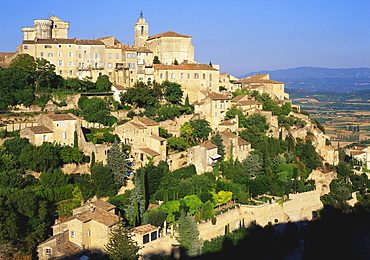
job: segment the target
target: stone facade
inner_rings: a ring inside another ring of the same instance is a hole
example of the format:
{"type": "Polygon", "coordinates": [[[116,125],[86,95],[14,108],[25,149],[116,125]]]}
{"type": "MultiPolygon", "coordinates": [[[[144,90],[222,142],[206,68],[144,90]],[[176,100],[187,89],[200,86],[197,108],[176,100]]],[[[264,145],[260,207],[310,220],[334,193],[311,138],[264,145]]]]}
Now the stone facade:
{"type": "Polygon", "coordinates": [[[94,202],[88,202],[82,206],[73,210],[73,215],[70,217],[62,221],[56,220],[56,223],[52,226],[53,232],[53,236],[39,245],[37,250],[39,259],[42,260],[50,259],[52,257],[75,256],[82,252],[85,249],[92,251],[105,252],[104,246],[109,242],[110,229],[119,221],[119,217],[115,213],[115,206],[102,200],[98,200],[94,202]],[[71,250],[66,252],[65,248],[70,249],[71,250]]]}
{"type": "Polygon", "coordinates": [[[188,148],[187,159],[188,165],[194,164],[196,167],[198,175],[204,172],[211,172],[216,163],[221,157],[217,152],[218,147],[207,140],[205,143],[188,148]]]}
{"type": "Polygon", "coordinates": [[[138,168],[144,165],[149,162],[148,157],[152,158],[154,163],[157,163],[162,160],[166,160],[167,151],[166,144],[166,139],[159,136],[159,127],[158,123],[146,117],[139,117],[135,116],[132,120],[121,125],[116,127],[114,133],[118,135],[121,140],[123,144],[131,146],[130,154],[134,159],[134,168],[138,168]]]}
{"type": "Polygon", "coordinates": [[[227,131],[220,132],[220,134],[223,140],[223,143],[225,147],[225,160],[229,160],[229,159],[242,161],[244,159],[249,156],[249,153],[255,149],[251,149],[251,143],[250,143],[246,141],[234,134],[229,131],[225,130],[227,131]]]}

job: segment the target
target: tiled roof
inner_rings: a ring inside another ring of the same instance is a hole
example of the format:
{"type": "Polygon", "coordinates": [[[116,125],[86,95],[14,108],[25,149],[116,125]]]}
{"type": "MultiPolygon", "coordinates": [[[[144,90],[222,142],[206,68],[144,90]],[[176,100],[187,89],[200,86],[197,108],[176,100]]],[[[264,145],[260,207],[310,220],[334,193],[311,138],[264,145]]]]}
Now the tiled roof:
{"type": "Polygon", "coordinates": [[[69,221],[73,219],[77,219],[81,221],[82,222],[87,222],[93,220],[102,224],[106,226],[110,227],[117,223],[119,220],[119,216],[112,213],[104,210],[97,207],[95,210],[86,212],[84,213],[75,215],[68,218],[64,221],[62,222],[66,222],[69,221]]]}
{"type": "Polygon", "coordinates": [[[93,205],[103,210],[104,210],[108,211],[113,209],[117,207],[112,204],[100,199],[99,199],[93,202],[91,202],[93,205]]]}
{"type": "Polygon", "coordinates": [[[104,45],[104,43],[102,41],[98,40],[87,40],[83,39],[85,40],[76,40],[76,44],[79,45],[104,45]]]}
{"type": "Polygon", "coordinates": [[[225,95],[218,93],[209,91],[207,95],[207,97],[212,99],[213,100],[230,100],[228,99],[230,98],[225,95]]]}
{"type": "Polygon", "coordinates": [[[155,121],[149,118],[145,117],[138,117],[138,119],[139,121],[147,126],[154,126],[159,124],[155,121]]]}
{"type": "Polygon", "coordinates": [[[206,150],[210,150],[213,149],[218,148],[217,145],[214,144],[208,141],[205,142],[199,145],[202,147],[206,148],[206,150]]]}
{"type": "Polygon", "coordinates": [[[239,146],[244,145],[250,145],[251,143],[239,137],[238,138],[238,144],[239,146]]]}
{"type": "Polygon", "coordinates": [[[51,133],[53,133],[53,131],[47,127],[45,126],[34,126],[27,128],[29,129],[35,134],[51,133]]]}
{"type": "Polygon", "coordinates": [[[133,233],[137,234],[142,235],[155,231],[159,229],[159,227],[154,226],[150,224],[146,224],[146,225],[139,226],[134,228],[129,231],[132,233],[133,233]]]}
{"type": "Polygon", "coordinates": [[[127,122],[127,124],[130,124],[136,127],[137,128],[141,129],[145,129],[147,128],[143,125],[132,121],[128,121],[130,122],[127,122]]]}
{"type": "Polygon", "coordinates": [[[144,147],[139,149],[140,150],[146,154],[147,154],[151,157],[159,156],[161,154],[159,153],[158,153],[155,151],[147,147],[144,147]]]}
{"type": "Polygon", "coordinates": [[[149,137],[159,141],[165,141],[166,139],[156,135],[152,135],[149,137]]]}
{"type": "Polygon", "coordinates": [[[237,96],[232,99],[231,98],[231,102],[238,102],[248,96],[246,95],[239,95],[237,96]]]}
{"type": "Polygon", "coordinates": [[[83,250],[82,248],[75,244],[69,241],[66,243],[58,249],[59,252],[63,254],[63,256],[74,256],[82,252],[83,250]]]}
{"type": "Polygon", "coordinates": [[[206,64],[196,64],[182,63],[178,65],[170,65],[158,64],[154,64],[154,69],[157,70],[205,70],[218,71],[218,70],[206,64]]]}
{"type": "Polygon", "coordinates": [[[118,90],[126,90],[126,87],[122,86],[123,85],[113,84],[113,88],[114,87],[118,90]]]}
{"type": "Polygon", "coordinates": [[[138,47],[137,52],[146,53],[152,53],[152,51],[146,47],[138,47]]]}
{"type": "Polygon", "coordinates": [[[227,120],[220,123],[219,125],[235,125],[236,123],[234,119],[234,118],[227,120]]]}
{"type": "Polygon", "coordinates": [[[46,116],[54,121],[58,121],[71,120],[77,120],[77,117],[72,114],[68,113],[69,114],[48,114],[44,115],[46,116]]]}
{"type": "Polygon", "coordinates": [[[160,34],[154,35],[149,37],[148,40],[157,39],[155,38],[170,37],[178,37],[187,38],[191,38],[191,36],[183,35],[177,33],[172,31],[167,31],[169,32],[165,32],[160,34]]]}

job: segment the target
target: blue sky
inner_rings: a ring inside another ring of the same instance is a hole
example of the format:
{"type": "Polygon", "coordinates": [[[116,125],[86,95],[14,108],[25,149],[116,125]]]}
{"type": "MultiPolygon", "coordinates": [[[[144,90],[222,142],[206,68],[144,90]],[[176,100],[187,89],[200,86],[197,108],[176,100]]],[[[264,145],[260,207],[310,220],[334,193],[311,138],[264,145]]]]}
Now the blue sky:
{"type": "Polygon", "coordinates": [[[38,0],[17,0],[7,1],[3,0],[1,5],[0,24],[0,52],[15,51],[16,46],[20,44],[22,39],[21,27],[33,26],[33,19],[45,19],[54,14],[63,20],[70,22],[69,38],[89,39],[110,36],[114,36],[123,43],[133,44],[133,26],[142,10],[149,25],[149,34],[152,35],[172,30],[178,33],[192,36],[195,49],[195,60],[202,63],[221,64],[221,70],[237,76],[255,71],[284,69],[305,66],[341,68],[370,67],[370,0],[261,0],[257,1],[243,0],[220,1],[216,0],[144,0],[140,1],[132,0],[73,0],[52,1],[38,0]]]}

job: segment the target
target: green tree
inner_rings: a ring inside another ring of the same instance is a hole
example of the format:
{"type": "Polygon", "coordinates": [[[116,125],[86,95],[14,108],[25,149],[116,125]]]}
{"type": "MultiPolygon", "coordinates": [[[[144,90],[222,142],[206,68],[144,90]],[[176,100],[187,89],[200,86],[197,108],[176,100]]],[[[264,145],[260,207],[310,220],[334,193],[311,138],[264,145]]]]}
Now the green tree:
{"type": "Polygon", "coordinates": [[[180,247],[183,248],[188,256],[192,257],[200,255],[202,251],[203,241],[199,236],[199,232],[197,228],[196,222],[190,217],[191,216],[184,213],[186,212],[181,212],[181,214],[178,223],[178,237],[176,238],[179,243],[180,243],[180,247]]]}
{"type": "Polygon", "coordinates": [[[183,96],[183,91],[180,84],[174,82],[164,81],[162,84],[162,86],[164,90],[164,96],[167,101],[173,104],[180,104],[182,100],[183,96]]]}
{"type": "Polygon", "coordinates": [[[119,144],[117,139],[116,138],[108,151],[107,160],[107,167],[110,168],[114,175],[114,178],[117,184],[124,185],[126,185],[127,181],[127,179],[126,174],[127,174],[133,171],[132,170],[131,164],[128,160],[127,155],[121,151],[121,147],[119,144]]]}
{"type": "Polygon", "coordinates": [[[36,67],[34,72],[33,73],[33,77],[35,82],[36,88],[36,89],[41,88],[51,89],[57,87],[58,85],[58,77],[55,73],[55,65],[53,64],[49,61],[43,58],[37,58],[35,62],[36,63],[36,67]]]}
{"type": "Polygon", "coordinates": [[[125,103],[133,105],[137,107],[150,107],[154,105],[158,102],[154,92],[150,85],[146,84],[143,82],[138,82],[131,88],[127,89],[127,91],[121,95],[121,101],[125,103]]]}
{"type": "Polygon", "coordinates": [[[98,197],[109,196],[114,196],[117,192],[120,186],[116,184],[114,179],[114,175],[110,169],[102,164],[101,162],[94,164],[91,169],[91,177],[97,189],[96,194],[98,197]]]}
{"type": "Polygon", "coordinates": [[[252,176],[256,176],[260,174],[261,174],[261,172],[263,165],[261,161],[260,156],[256,153],[252,153],[254,154],[251,154],[246,158],[243,160],[243,163],[249,171],[251,175],[252,176]]]}
{"type": "Polygon", "coordinates": [[[12,68],[16,68],[21,70],[29,74],[30,76],[36,69],[36,62],[33,56],[32,56],[28,54],[18,54],[16,58],[11,61],[10,66],[12,68]]]}
{"type": "Polygon", "coordinates": [[[221,155],[221,160],[223,160],[225,155],[225,146],[224,146],[222,137],[220,133],[218,132],[211,136],[211,137],[210,141],[218,147],[217,153],[220,155],[221,155]]]}
{"type": "Polygon", "coordinates": [[[112,83],[110,81],[108,76],[106,75],[101,75],[103,76],[99,76],[95,84],[96,85],[96,89],[101,92],[108,92],[112,89],[111,88],[112,83]]]}
{"type": "Polygon", "coordinates": [[[138,252],[140,248],[137,244],[132,238],[132,236],[128,229],[124,227],[122,223],[119,223],[113,227],[110,232],[110,237],[109,241],[105,247],[105,248],[109,255],[112,260],[135,260],[139,258],[138,252]]]}
{"type": "Polygon", "coordinates": [[[189,147],[189,143],[188,142],[185,138],[181,137],[178,137],[174,136],[168,139],[167,140],[167,144],[170,150],[175,151],[173,150],[180,151],[184,151],[189,147]]]}
{"type": "Polygon", "coordinates": [[[191,120],[190,123],[194,137],[197,142],[203,142],[207,140],[212,130],[212,129],[210,126],[209,122],[203,119],[194,119],[196,120],[191,120]]]}
{"type": "Polygon", "coordinates": [[[159,60],[158,56],[154,56],[153,63],[154,64],[161,64],[160,60],[159,60]]]}
{"type": "Polygon", "coordinates": [[[60,159],[65,163],[80,163],[82,162],[84,157],[83,153],[80,149],[73,147],[66,145],[68,146],[63,146],[60,151],[60,159]]]}
{"type": "Polygon", "coordinates": [[[69,177],[65,174],[59,169],[54,169],[50,168],[49,170],[41,174],[40,177],[41,184],[48,188],[55,188],[64,186],[68,184],[69,177]]]}
{"type": "Polygon", "coordinates": [[[201,219],[203,220],[207,220],[211,218],[214,214],[214,210],[212,202],[209,200],[205,202],[202,207],[201,212],[201,219]]]}

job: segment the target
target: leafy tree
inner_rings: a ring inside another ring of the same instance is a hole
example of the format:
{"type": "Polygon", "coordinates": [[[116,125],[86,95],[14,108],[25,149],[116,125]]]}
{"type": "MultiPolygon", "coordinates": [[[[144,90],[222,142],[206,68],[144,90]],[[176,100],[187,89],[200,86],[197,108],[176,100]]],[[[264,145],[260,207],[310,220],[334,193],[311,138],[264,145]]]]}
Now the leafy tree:
{"type": "Polygon", "coordinates": [[[121,147],[119,144],[117,139],[115,139],[108,152],[107,159],[107,167],[110,168],[114,175],[115,182],[121,185],[126,185],[127,181],[127,179],[126,174],[127,174],[132,171],[131,163],[129,162],[126,154],[122,152],[121,151],[121,147]]]}
{"type": "Polygon", "coordinates": [[[37,58],[35,62],[36,63],[36,67],[34,72],[33,73],[33,77],[35,81],[36,89],[40,88],[38,87],[50,89],[55,87],[58,86],[58,77],[55,73],[55,65],[53,64],[49,61],[43,58],[37,58]]]}
{"type": "Polygon", "coordinates": [[[205,202],[202,207],[201,212],[201,219],[203,220],[207,220],[211,218],[214,214],[214,210],[212,202],[209,200],[205,202]]]}
{"type": "Polygon", "coordinates": [[[59,169],[54,169],[50,168],[49,170],[41,174],[40,177],[41,182],[45,187],[50,188],[55,188],[64,186],[68,184],[69,177],[65,174],[59,169]]]}
{"type": "Polygon", "coordinates": [[[203,119],[195,119],[197,120],[192,120],[188,122],[185,122],[183,126],[180,128],[181,134],[180,132],[180,136],[185,138],[187,139],[189,143],[194,144],[198,142],[203,142],[207,140],[210,133],[211,133],[212,129],[210,126],[209,122],[203,119]]]}
{"type": "Polygon", "coordinates": [[[188,209],[188,213],[192,215],[199,211],[203,203],[202,202],[198,197],[199,196],[193,195],[188,195],[190,196],[185,196],[184,198],[180,200],[180,204],[183,203],[185,204],[188,209]]]}
{"type": "Polygon", "coordinates": [[[35,96],[32,89],[26,89],[22,90],[19,90],[14,93],[14,97],[16,100],[18,105],[19,104],[23,104],[27,107],[31,106],[33,103],[35,99],[35,96]]]}
{"type": "Polygon", "coordinates": [[[18,54],[16,58],[11,61],[10,66],[12,68],[16,68],[21,70],[25,72],[30,75],[36,70],[36,62],[33,56],[32,56],[28,54],[18,54]]]}
{"type": "MultiPolygon", "coordinates": [[[[106,108],[106,102],[100,98],[94,97],[90,99],[86,99],[83,101],[81,103],[82,114],[85,119],[90,122],[95,122],[100,123],[104,125],[110,125],[110,117],[111,117],[109,112],[106,108]]],[[[80,106],[80,101],[79,104],[80,106]]]]}
{"type": "Polygon", "coordinates": [[[114,179],[114,175],[110,169],[102,164],[101,162],[94,164],[91,169],[91,177],[97,189],[96,194],[98,197],[109,196],[114,196],[117,192],[120,186],[116,184],[114,179]]]}
{"type": "Polygon", "coordinates": [[[174,104],[180,104],[182,100],[183,96],[183,90],[181,89],[181,85],[178,85],[180,84],[174,82],[164,81],[162,84],[164,91],[164,95],[166,100],[171,103],[174,104]]]}
{"type": "Polygon", "coordinates": [[[161,64],[160,60],[159,60],[158,56],[154,56],[153,63],[154,64],[161,64]]]}
{"type": "Polygon", "coordinates": [[[218,147],[217,153],[220,155],[221,155],[221,160],[223,160],[225,155],[225,146],[223,144],[223,140],[219,132],[218,132],[211,136],[211,137],[210,141],[218,147]]]}
{"type": "Polygon", "coordinates": [[[199,232],[197,228],[196,222],[188,215],[183,212],[181,212],[180,218],[178,222],[178,237],[176,238],[179,243],[180,243],[180,247],[184,249],[187,255],[191,257],[197,256],[201,254],[203,244],[203,240],[199,237],[199,232]]]}
{"type": "Polygon", "coordinates": [[[80,163],[82,162],[84,157],[83,153],[80,149],[73,147],[66,145],[68,146],[63,146],[60,151],[60,159],[65,163],[80,163]]]}
{"type": "Polygon", "coordinates": [[[316,169],[318,167],[322,165],[322,161],[320,160],[318,155],[316,152],[314,147],[309,143],[299,143],[295,145],[296,154],[306,166],[312,169],[316,169]]]}
{"type": "Polygon", "coordinates": [[[252,153],[254,154],[251,154],[246,158],[243,160],[243,163],[249,171],[251,175],[252,176],[256,176],[260,174],[261,174],[261,172],[263,165],[261,161],[260,156],[256,153],[252,153]]]}
{"type": "Polygon", "coordinates": [[[132,236],[128,229],[124,227],[122,223],[119,223],[113,227],[110,232],[110,238],[108,243],[105,248],[109,255],[111,259],[116,260],[135,260],[139,258],[138,252],[140,248],[137,244],[132,238],[132,236]]]}
{"type": "Polygon", "coordinates": [[[60,155],[60,146],[48,142],[44,142],[41,146],[37,146],[29,145],[24,148],[21,153],[19,157],[19,162],[24,168],[29,169],[36,171],[40,171],[45,172],[50,168],[55,168],[61,164],[60,155]]]}
{"type": "Polygon", "coordinates": [[[104,92],[108,92],[112,89],[111,88],[112,83],[109,81],[109,77],[106,75],[101,75],[103,76],[99,76],[95,84],[98,91],[104,92]]]}
{"type": "Polygon", "coordinates": [[[148,107],[152,106],[158,102],[155,96],[153,89],[151,89],[149,85],[144,83],[145,82],[138,82],[131,88],[127,89],[127,91],[121,95],[121,99],[124,103],[131,104],[137,107],[148,107]]]}
{"type": "Polygon", "coordinates": [[[181,114],[181,109],[179,106],[173,105],[169,103],[166,103],[159,108],[157,113],[158,115],[158,119],[159,121],[163,121],[169,119],[173,119],[180,116],[181,114]]]}
{"type": "Polygon", "coordinates": [[[157,208],[147,211],[147,221],[148,223],[153,225],[159,227],[163,226],[164,222],[166,219],[167,214],[163,211],[157,208]]]}
{"type": "Polygon", "coordinates": [[[189,147],[189,143],[188,142],[185,138],[181,137],[178,137],[174,136],[168,139],[167,140],[167,144],[170,150],[183,151],[184,151],[189,147]]]}

